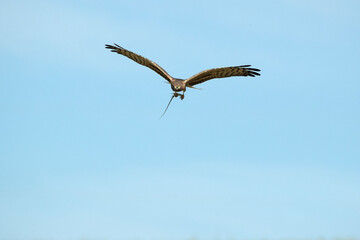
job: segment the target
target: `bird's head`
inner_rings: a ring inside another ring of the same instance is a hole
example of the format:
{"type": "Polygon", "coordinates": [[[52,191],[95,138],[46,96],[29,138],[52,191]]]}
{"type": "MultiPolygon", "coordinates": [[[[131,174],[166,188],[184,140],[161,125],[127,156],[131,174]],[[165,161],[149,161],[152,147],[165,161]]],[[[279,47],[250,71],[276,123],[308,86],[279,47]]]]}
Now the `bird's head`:
{"type": "Polygon", "coordinates": [[[173,91],[177,92],[182,91],[182,86],[180,85],[176,85],[172,84],[171,87],[173,91]]]}

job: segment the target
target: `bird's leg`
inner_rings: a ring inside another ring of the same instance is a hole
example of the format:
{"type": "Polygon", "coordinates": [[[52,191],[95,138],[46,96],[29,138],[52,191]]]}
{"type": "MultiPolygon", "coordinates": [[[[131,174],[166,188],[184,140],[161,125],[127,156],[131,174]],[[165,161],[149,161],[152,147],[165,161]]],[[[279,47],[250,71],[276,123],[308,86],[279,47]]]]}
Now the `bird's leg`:
{"type": "Polygon", "coordinates": [[[180,95],[180,99],[183,100],[184,98],[184,94],[179,94],[181,93],[174,92],[173,95],[175,97],[179,97],[180,95]]]}

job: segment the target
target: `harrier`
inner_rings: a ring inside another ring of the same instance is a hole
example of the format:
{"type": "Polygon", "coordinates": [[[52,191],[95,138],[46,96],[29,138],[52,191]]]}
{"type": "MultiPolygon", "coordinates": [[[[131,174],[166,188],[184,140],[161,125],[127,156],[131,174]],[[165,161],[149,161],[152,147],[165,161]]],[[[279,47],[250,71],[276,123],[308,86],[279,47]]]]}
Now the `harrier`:
{"type": "Polygon", "coordinates": [[[113,44],[116,46],[110,45],[105,45],[106,49],[111,49],[111,51],[125,56],[138,63],[147,67],[151,69],[157,73],[165,79],[170,84],[172,89],[174,92],[172,97],[165,110],[164,115],[173,98],[179,96],[182,101],[184,98],[184,93],[187,87],[191,88],[195,88],[194,85],[200,84],[211,79],[218,78],[224,78],[236,76],[249,76],[251,77],[260,76],[259,71],[261,70],[254,68],[250,68],[251,65],[246,65],[227,67],[220,68],[216,68],[205,70],[187,79],[183,79],[175,78],[171,76],[162,68],[154,62],[142,56],[130,51],[123,48],[116,44],[113,44]]]}

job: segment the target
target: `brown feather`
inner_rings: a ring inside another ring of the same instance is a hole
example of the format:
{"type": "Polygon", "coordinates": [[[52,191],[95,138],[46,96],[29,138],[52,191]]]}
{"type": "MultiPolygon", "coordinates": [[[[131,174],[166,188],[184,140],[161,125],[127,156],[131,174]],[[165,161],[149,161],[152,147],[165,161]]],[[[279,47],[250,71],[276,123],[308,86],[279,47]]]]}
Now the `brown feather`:
{"type": "Polygon", "coordinates": [[[162,68],[159,65],[152,61],[142,56],[130,51],[123,48],[116,44],[113,44],[116,46],[110,45],[105,45],[106,49],[111,49],[111,51],[125,56],[138,63],[151,69],[167,80],[170,84],[172,80],[172,77],[162,68]]]}
{"type": "Polygon", "coordinates": [[[240,66],[237,66],[220,68],[216,68],[205,70],[185,80],[186,84],[186,86],[193,86],[215,78],[224,78],[236,76],[248,76],[255,77],[256,75],[258,76],[261,74],[257,73],[261,70],[254,68],[248,68],[252,65],[244,65],[240,66]]]}

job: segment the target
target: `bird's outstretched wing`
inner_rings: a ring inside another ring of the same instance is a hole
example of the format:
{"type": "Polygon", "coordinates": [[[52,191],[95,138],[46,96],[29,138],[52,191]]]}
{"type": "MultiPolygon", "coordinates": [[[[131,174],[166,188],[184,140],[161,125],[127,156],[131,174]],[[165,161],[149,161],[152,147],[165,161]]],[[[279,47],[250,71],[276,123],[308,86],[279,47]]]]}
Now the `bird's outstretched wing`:
{"type": "Polygon", "coordinates": [[[251,65],[243,65],[241,66],[235,66],[231,67],[217,68],[206,70],[203,71],[185,80],[186,86],[193,86],[215,78],[224,78],[236,76],[249,76],[253,77],[261,75],[258,72],[261,70],[254,68],[250,68],[251,65]]]}
{"type": "Polygon", "coordinates": [[[121,54],[140,64],[145,66],[151,69],[160,75],[164,78],[169,82],[171,83],[172,77],[162,68],[159,65],[152,61],[140,55],[134,53],[130,51],[123,48],[116,44],[114,44],[115,46],[106,44],[105,46],[107,49],[111,49],[112,52],[117,52],[115,53],[121,54]]]}

